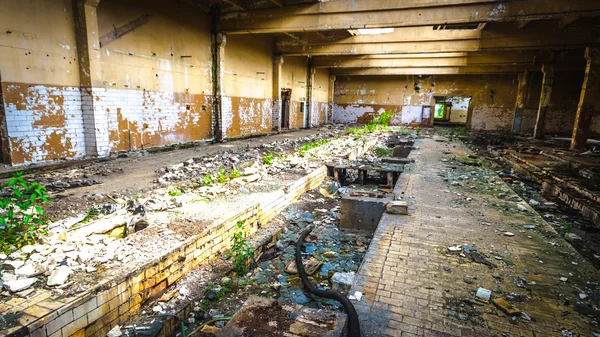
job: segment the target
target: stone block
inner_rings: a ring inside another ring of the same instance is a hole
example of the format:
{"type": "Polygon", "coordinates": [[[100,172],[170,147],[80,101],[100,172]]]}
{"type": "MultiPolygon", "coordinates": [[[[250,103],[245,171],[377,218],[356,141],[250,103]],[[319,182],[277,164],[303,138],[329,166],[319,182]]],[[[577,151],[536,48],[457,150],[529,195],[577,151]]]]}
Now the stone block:
{"type": "Polygon", "coordinates": [[[408,205],[406,201],[389,201],[386,205],[386,213],[392,214],[403,215],[407,215],[408,213],[408,205]]]}

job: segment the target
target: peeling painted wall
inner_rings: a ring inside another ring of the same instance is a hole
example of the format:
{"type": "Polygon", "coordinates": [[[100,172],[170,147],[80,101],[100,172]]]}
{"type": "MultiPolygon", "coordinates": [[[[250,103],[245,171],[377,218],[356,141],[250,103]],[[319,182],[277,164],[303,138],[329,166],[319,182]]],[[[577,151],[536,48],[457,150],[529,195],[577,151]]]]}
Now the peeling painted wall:
{"type": "Polygon", "coordinates": [[[273,65],[272,48],[269,42],[250,35],[229,35],[227,39],[224,64],[225,73],[223,81],[224,92],[227,98],[229,109],[223,111],[224,123],[227,137],[237,137],[268,132],[272,131],[272,87],[273,65]]]}
{"type": "Polygon", "coordinates": [[[282,88],[287,88],[292,89],[290,108],[290,128],[294,129],[304,127],[304,122],[305,114],[300,111],[301,107],[301,103],[306,103],[307,71],[308,62],[306,57],[285,57],[282,69],[282,88]]]}
{"type": "Polygon", "coordinates": [[[108,142],[111,151],[136,149],[182,142],[211,139],[213,121],[211,101],[212,90],[211,77],[210,29],[208,16],[199,12],[167,9],[158,2],[103,0],[98,7],[98,20],[100,35],[108,34],[114,29],[147,13],[153,15],[148,22],[135,30],[101,48],[103,90],[98,94],[99,104],[106,115],[109,132],[108,142]]]}
{"type": "Polygon", "coordinates": [[[395,114],[392,119],[392,124],[403,124],[420,123],[420,113],[423,106],[435,106],[434,96],[451,96],[472,97],[470,108],[472,115],[471,126],[473,130],[498,131],[507,131],[511,129],[513,120],[517,85],[517,75],[437,75],[435,76],[338,76],[335,83],[333,118],[335,122],[344,123],[352,123],[366,119],[371,115],[385,111],[391,111],[395,114]]]}
{"type": "Polygon", "coordinates": [[[3,158],[16,164],[65,158],[72,158],[84,155],[85,149],[81,111],[81,96],[79,90],[79,78],[71,0],[48,1],[38,0],[3,0],[0,15],[0,72],[2,80],[1,86],[5,115],[4,125],[8,133],[7,151],[10,158],[3,158]]]}

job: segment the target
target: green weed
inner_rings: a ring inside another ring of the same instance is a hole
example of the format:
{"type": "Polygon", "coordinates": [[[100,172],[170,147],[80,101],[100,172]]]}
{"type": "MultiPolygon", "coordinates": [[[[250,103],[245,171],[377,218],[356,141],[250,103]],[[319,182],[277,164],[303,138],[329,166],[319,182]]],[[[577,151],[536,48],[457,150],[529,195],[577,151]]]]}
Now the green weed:
{"type": "Polygon", "coordinates": [[[388,157],[392,156],[393,152],[391,149],[384,147],[377,147],[375,150],[376,155],[379,157],[388,157]]]}
{"type": "Polygon", "coordinates": [[[272,152],[270,150],[268,154],[268,155],[263,156],[263,164],[267,165],[271,165],[273,164],[274,156],[272,152]]]}
{"type": "Polygon", "coordinates": [[[203,186],[210,186],[213,184],[214,180],[214,178],[210,174],[206,174],[201,177],[202,185],[203,186]]]}
{"type": "Polygon", "coordinates": [[[181,196],[182,194],[182,192],[178,189],[169,189],[168,192],[169,195],[174,197],[177,196],[181,196]]]}
{"type": "Polygon", "coordinates": [[[231,249],[225,256],[227,260],[233,259],[233,269],[238,275],[242,275],[248,270],[249,260],[254,257],[253,248],[247,243],[246,229],[245,225],[243,221],[238,221],[236,225],[238,229],[234,234],[232,238],[232,242],[231,249]]]}
{"type": "Polygon", "coordinates": [[[25,245],[32,244],[38,241],[41,235],[47,232],[40,227],[43,225],[45,214],[40,204],[50,202],[47,198],[48,194],[44,186],[36,182],[29,183],[22,178],[22,172],[16,172],[9,181],[2,185],[2,190],[8,190],[9,195],[0,198],[0,207],[5,211],[0,217],[0,223],[3,227],[0,233],[0,251],[6,253],[10,253],[11,247],[19,248],[25,245]]]}

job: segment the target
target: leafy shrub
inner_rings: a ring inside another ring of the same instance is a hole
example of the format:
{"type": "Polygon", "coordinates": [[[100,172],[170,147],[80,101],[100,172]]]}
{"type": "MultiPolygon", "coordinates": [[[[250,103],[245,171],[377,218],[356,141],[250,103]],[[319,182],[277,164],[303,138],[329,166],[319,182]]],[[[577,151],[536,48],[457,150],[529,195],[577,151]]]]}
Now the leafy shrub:
{"type": "Polygon", "coordinates": [[[4,211],[0,218],[0,224],[3,228],[0,232],[0,251],[10,254],[11,246],[19,248],[25,245],[32,244],[38,241],[41,235],[47,232],[41,228],[45,219],[45,214],[40,204],[48,202],[48,194],[44,186],[36,182],[29,183],[22,178],[22,172],[16,172],[9,181],[2,185],[2,190],[8,190],[9,195],[5,196],[0,199],[0,207],[4,211]]]}
{"type": "Polygon", "coordinates": [[[240,274],[244,274],[248,269],[248,265],[249,259],[253,258],[254,254],[253,252],[253,248],[248,244],[245,231],[245,225],[243,221],[238,221],[236,225],[238,229],[234,234],[232,238],[232,242],[231,249],[226,255],[226,259],[233,259],[233,269],[236,273],[240,274]]]}

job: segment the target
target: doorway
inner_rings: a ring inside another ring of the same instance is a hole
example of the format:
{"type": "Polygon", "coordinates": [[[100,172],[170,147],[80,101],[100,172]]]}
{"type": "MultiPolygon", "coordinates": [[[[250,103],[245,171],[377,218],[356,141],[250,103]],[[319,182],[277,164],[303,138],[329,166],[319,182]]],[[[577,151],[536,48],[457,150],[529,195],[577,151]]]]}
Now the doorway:
{"type": "Polygon", "coordinates": [[[453,125],[461,126],[466,125],[471,97],[447,96],[435,96],[434,119],[434,125],[446,125],[450,126],[453,125]]]}
{"type": "Polygon", "coordinates": [[[291,89],[282,89],[281,92],[282,107],[281,116],[281,129],[289,129],[290,127],[290,111],[291,93],[291,89]]]}

